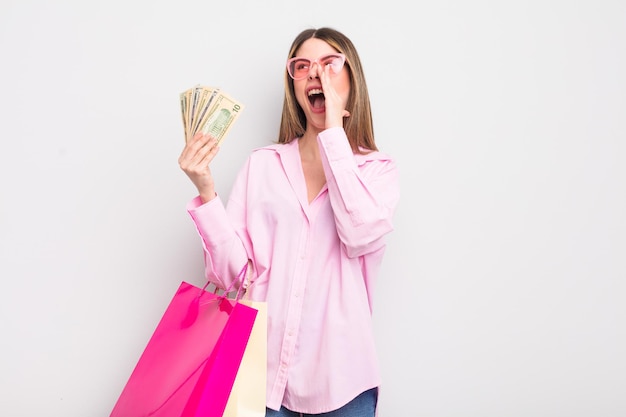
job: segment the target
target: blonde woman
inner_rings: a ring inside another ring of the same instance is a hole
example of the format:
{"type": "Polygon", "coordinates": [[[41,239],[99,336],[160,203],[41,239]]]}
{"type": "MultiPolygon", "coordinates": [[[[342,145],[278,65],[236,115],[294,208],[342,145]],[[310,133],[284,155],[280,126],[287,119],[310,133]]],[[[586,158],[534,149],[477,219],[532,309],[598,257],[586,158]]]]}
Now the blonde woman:
{"type": "Polygon", "coordinates": [[[267,417],[282,416],[323,415],[327,417],[371,417],[375,415],[380,379],[371,318],[374,286],[386,246],[385,238],[393,229],[392,217],[399,199],[398,169],[393,159],[378,150],[375,142],[369,97],[361,62],[353,43],[342,33],[331,28],[305,29],[292,42],[285,68],[285,95],[279,134],[276,143],[254,150],[240,170],[226,204],[216,194],[210,164],[219,150],[213,137],[199,134],[187,143],[179,159],[180,166],[197,188],[198,194],[187,207],[200,235],[204,249],[207,278],[223,289],[227,287],[249,259],[255,272],[247,293],[252,299],[268,302],[267,417]]]}

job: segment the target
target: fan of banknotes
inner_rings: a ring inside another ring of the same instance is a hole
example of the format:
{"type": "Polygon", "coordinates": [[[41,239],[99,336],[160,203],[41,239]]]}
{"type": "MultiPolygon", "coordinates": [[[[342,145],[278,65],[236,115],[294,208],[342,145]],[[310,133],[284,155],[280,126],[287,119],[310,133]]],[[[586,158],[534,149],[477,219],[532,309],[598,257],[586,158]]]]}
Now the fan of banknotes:
{"type": "Polygon", "coordinates": [[[218,146],[230,130],[242,111],[244,106],[222,91],[218,88],[198,85],[187,90],[180,94],[182,116],[185,136],[185,140],[189,141],[196,133],[200,132],[214,136],[218,141],[218,146]]]}

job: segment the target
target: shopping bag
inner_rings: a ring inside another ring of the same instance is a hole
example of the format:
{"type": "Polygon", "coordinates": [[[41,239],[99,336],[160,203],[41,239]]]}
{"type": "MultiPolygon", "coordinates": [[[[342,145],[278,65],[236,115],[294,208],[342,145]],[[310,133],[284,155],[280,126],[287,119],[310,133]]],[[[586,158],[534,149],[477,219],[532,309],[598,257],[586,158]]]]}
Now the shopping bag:
{"type": "Polygon", "coordinates": [[[239,293],[235,299],[228,298],[228,292],[218,295],[183,281],[177,290],[138,361],[109,417],[221,417],[224,411],[258,311],[238,301],[239,293]]]}
{"type": "Polygon", "coordinates": [[[223,417],[264,417],[266,412],[267,338],[267,302],[254,301],[243,299],[239,302],[257,310],[255,322],[228,401],[223,417]]]}

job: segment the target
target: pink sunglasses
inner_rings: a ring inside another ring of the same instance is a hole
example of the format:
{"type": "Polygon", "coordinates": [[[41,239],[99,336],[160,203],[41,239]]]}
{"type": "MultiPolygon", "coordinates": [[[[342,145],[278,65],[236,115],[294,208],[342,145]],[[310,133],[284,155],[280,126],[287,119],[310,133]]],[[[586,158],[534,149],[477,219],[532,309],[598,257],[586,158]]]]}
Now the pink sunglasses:
{"type": "Polygon", "coordinates": [[[312,61],[306,58],[296,57],[287,60],[287,70],[291,78],[295,80],[300,80],[306,78],[313,63],[315,63],[323,67],[329,66],[334,74],[338,74],[342,69],[345,63],[346,59],[345,55],[340,53],[334,53],[332,54],[324,55],[312,61]]]}

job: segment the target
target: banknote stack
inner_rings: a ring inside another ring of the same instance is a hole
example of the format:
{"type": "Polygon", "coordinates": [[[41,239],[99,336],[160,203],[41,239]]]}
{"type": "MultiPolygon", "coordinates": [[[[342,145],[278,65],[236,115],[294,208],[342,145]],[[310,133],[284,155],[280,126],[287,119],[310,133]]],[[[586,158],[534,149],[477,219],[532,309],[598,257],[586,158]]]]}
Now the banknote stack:
{"type": "Polygon", "coordinates": [[[185,140],[189,141],[196,133],[200,132],[214,136],[218,141],[218,146],[230,130],[242,111],[244,106],[217,88],[198,85],[187,90],[180,94],[181,109],[184,128],[185,140]]]}

